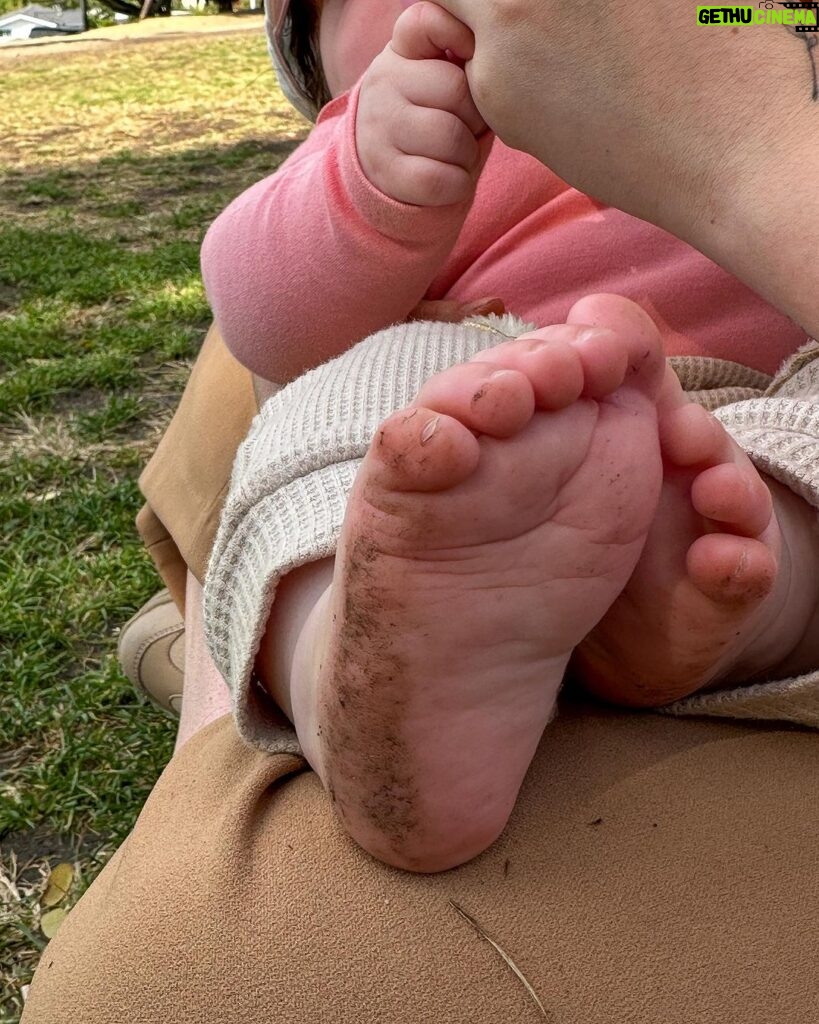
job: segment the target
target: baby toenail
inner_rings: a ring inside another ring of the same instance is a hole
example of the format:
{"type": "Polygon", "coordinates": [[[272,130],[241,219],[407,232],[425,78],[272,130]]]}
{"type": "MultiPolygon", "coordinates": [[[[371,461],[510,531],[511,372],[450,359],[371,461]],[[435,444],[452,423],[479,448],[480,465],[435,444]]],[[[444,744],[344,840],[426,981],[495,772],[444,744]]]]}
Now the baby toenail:
{"type": "Polygon", "coordinates": [[[425,446],[431,439],[437,430],[440,422],[440,417],[436,416],[425,425],[420,436],[420,442],[421,446],[425,446]]]}
{"type": "Polygon", "coordinates": [[[590,326],[580,331],[576,338],[576,342],[583,342],[595,340],[605,337],[613,337],[615,332],[609,328],[590,326]]]}

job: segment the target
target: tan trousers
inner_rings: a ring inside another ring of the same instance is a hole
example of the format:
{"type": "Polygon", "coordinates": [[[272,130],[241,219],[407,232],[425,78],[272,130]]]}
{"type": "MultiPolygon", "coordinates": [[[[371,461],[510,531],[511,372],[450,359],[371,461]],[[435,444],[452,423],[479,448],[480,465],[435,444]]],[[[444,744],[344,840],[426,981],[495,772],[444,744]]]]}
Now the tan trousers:
{"type": "MultiPolygon", "coordinates": [[[[375,1024],[489,1024],[546,1020],[559,1024],[806,1024],[819,1018],[819,830],[819,761],[815,735],[794,729],[692,719],[675,720],[575,706],[565,709],[547,731],[505,834],[483,856],[461,868],[438,876],[412,876],[375,862],[354,845],[338,824],[317,779],[297,756],[265,754],[243,745],[227,717],[211,725],[182,748],[162,775],[132,833],[48,945],[34,980],[22,1024],[375,1024]],[[510,956],[543,1002],[546,1018],[499,954],[452,906],[461,906],[510,956]]],[[[211,331],[176,418],[141,481],[149,502],[140,524],[168,584],[189,566],[201,579],[236,448],[256,408],[248,376],[211,331]]]]}
{"type": "Polygon", "coordinates": [[[241,744],[229,719],[221,719],[189,742],[167,767],[130,836],[48,945],[34,980],[22,1024],[376,1024],[495,1024],[544,1020],[562,1024],[806,1024],[819,1018],[819,860],[819,762],[815,735],[793,729],[615,713],[591,708],[566,708],[546,733],[508,828],[488,852],[462,868],[435,876],[406,875],[369,858],[343,833],[316,778],[297,756],[263,754],[241,744]],[[521,969],[546,1009],[546,1018],[499,954],[453,907],[453,901],[471,915],[521,969]]]}
{"type": "Polygon", "coordinates": [[[228,488],[236,450],[246,434],[257,408],[251,375],[229,352],[216,328],[212,326],[206,337],[175,415],[139,480],[146,502],[137,517],[137,528],[176,604],[183,612],[187,569],[202,583],[228,488]]]}

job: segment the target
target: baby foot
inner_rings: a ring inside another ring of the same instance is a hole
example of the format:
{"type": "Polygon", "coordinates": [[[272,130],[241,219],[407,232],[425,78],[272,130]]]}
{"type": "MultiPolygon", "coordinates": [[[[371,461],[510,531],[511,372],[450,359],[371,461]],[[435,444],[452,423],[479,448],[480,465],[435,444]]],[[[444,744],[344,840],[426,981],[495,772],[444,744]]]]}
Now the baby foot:
{"type": "Polygon", "coordinates": [[[352,837],[380,859],[411,870],[432,871],[453,867],[485,849],[503,829],[553,706],[572,649],[604,615],[633,572],[653,518],[662,477],[655,404],[665,370],[660,341],[648,316],[626,300],[608,297],[620,313],[618,330],[589,330],[580,324],[553,326],[496,347],[427,381],[412,406],[388,418],[380,427],[355,481],[337,554],[333,582],[304,632],[312,658],[293,708],[301,742],[352,837]]]}
{"type": "MultiPolygon", "coordinates": [[[[806,623],[796,612],[783,630],[783,614],[789,598],[789,574],[779,515],[775,513],[770,487],[715,417],[687,399],[673,371],[669,369],[658,403],[659,433],[665,469],[661,496],[642,556],[627,587],[577,652],[573,662],[585,687],[612,703],[634,706],[660,706],[717,683],[746,680],[762,675],[792,649],[806,623]]],[[[597,323],[596,296],[578,303],[571,315],[597,323]]],[[[605,310],[606,323],[617,329],[610,310],[605,310]]]]}

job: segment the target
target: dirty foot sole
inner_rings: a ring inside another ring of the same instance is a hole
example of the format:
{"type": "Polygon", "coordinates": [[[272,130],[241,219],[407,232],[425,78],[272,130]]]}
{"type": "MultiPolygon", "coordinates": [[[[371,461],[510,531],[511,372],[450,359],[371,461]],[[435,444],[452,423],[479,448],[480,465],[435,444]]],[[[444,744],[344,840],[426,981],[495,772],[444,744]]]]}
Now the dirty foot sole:
{"type": "Polygon", "coordinates": [[[607,295],[595,301],[617,315],[617,331],[584,327],[582,301],[572,312],[573,323],[551,327],[498,346],[427,381],[412,406],[387,418],[376,434],[350,496],[332,583],[310,622],[313,679],[293,682],[311,697],[296,719],[305,752],[320,775],[347,830],[364,848],[384,861],[418,872],[442,870],[464,862],[486,848],[503,829],[553,706],[571,651],[604,615],[628,580],[639,558],[657,504],[662,474],[655,406],[665,370],[659,337],[647,315],[626,300],[607,295]]]}

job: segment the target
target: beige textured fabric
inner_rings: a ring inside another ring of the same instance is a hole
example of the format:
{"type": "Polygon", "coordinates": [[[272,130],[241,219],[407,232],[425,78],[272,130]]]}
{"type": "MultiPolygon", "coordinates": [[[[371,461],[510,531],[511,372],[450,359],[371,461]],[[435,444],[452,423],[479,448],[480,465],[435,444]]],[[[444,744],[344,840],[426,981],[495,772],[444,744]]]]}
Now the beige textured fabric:
{"type": "MultiPolygon", "coordinates": [[[[297,741],[252,682],[252,665],[280,578],[295,567],[333,554],[342,524],[348,494],[359,465],[381,420],[409,403],[429,376],[532,327],[510,316],[479,318],[461,324],[413,323],[394,326],[365,340],[348,352],[298,379],[266,402],[237,454],[231,487],[210,562],[205,592],[205,619],[210,650],[232,691],[239,730],[248,741],[271,751],[298,751],[297,741]]],[[[738,364],[703,358],[676,358],[672,364],[692,397],[716,413],[760,467],[819,508],[819,462],[815,457],[819,426],[819,346],[813,343],[785,366],[775,380],[738,364]]],[[[819,673],[810,677],[710,694],[672,705],[670,713],[785,719],[819,728],[819,673]]]]}
{"type": "Polygon", "coordinates": [[[429,376],[532,328],[514,316],[479,318],[461,324],[416,322],[398,325],[371,336],[341,356],[305,374],[268,399],[236,454],[231,485],[211,557],[205,585],[205,622],[209,651],[232,691],[238,728],[247,741],[274,752],[299,752],[298,741],[265,694],[253,682],[252,667],[280,578],[296,567],[334,554],[352,482],[379,424],[385,417],[409,403],[429,376]]]}
{"type": "Polygon", "coordinates": [[[760,397],[771,386],[772,378],[766,374],[741,364],[713,358],[688,356],[684,357],[671,357],[669,361],[690,398],[710,411],[734,402],[760,397]]]}
{"type": "Polygon", "coordinates": [[[161,778],[128,839],[73,910],[43,954],[22,1024],[539,1024],[790,1024],[819,1020],[816,837],[819,791],[815,736],[798,730],[567,707],[551,727],[533,762],[507,830],[485,854],[460,869],[433,876],[407,875],[372,860],[345,835],[317,778],[298,757],[262,753],[242,743],[228,718],[215,723],[181,748],[161,778]],[[468,911],[524,972],[548,1012],[545,1019],[497,952],[452,908],[450,900],[468,911]]]}

